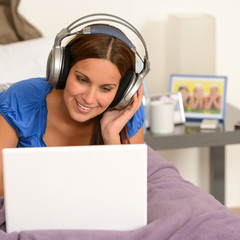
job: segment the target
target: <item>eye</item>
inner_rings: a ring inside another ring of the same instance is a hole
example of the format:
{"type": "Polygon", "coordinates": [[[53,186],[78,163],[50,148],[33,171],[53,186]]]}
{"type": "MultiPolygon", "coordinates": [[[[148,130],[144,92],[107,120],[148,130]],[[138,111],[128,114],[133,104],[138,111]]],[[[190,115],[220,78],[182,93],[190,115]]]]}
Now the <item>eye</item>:
{"type": "Polygon", "coordinates": [[[101,88],[103,92],[110,92],[112,89],[109,87],[105,87],[105,86],[101,88]]]}
{"type": "Polygon", "coordinates": [[[79,76],[77,76],[77,80],[82,83],[87,83],[87,80],[79,76]]]}

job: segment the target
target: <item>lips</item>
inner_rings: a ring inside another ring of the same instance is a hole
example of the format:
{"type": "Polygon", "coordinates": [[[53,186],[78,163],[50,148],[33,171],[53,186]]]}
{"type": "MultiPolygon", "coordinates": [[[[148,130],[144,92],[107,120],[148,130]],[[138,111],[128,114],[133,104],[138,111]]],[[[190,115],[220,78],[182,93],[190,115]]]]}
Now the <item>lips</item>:
{"type": "Polygon", "coordinates": [[[76,101],[78,108],[81,112],[85,112],[85,113],[89,112],[94,108],[87,107],[81,104],[76,100],[76,101]]]}
{"type": "Polygon", "coordinates": [[[86,107],[82,105],[79,103],[77,103],[79,107],[83,109],[84,110],[91,110],[91,108],[86,107]]]}

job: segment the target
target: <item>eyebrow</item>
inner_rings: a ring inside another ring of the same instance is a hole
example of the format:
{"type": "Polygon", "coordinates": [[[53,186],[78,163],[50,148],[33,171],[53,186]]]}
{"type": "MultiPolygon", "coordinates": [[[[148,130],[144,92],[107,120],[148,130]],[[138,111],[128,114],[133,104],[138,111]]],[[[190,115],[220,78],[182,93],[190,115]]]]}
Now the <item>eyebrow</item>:
{"type": "Polygon", "coordinates": [[[89,79],[88,76],[79,71],[76,70],[76,73],[83,75],[85,78],[89,79]]]}
{"type": "MultiPolygon", "coordinates": [[[[87,80],[90,80],[88,76],[81,72],[77,70],[76,69],[76,73],[83,75],[87,80]]],[[[101,86],[115,86],[115,87],[118,85],[113,83],[111,84],[112,83],[108,84],[104,84],[101,86]]]]}

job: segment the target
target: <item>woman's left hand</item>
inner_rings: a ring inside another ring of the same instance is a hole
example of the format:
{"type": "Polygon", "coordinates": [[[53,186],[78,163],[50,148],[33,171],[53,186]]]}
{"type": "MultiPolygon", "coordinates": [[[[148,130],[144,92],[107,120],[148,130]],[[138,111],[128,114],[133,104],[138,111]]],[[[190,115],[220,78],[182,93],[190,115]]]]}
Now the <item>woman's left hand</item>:
{"type": "Polygon", "coordinates": [[[127,123],[133,116],[140,106],[141,106],[143,94],[143,84],[142,84],[137,93],[134,94],[132,102],[125,108],[121,110],[111,109],[108,110],[104,113],[100,122],[101,127],[101,131],[104,143],[105,144],[120,144],[120,133],[121,131],[127,123]]]}

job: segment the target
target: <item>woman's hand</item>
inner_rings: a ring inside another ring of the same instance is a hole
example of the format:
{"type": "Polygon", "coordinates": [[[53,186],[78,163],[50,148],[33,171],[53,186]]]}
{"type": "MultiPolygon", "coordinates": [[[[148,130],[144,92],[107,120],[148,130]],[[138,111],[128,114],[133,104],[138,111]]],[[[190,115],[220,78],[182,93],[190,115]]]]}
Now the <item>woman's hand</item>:
{"type": "Polygon", "coordinates": [[[137,93],[134,94],[132,102],[125,108],[121,110],[110,109],[108,110],[104,113],[100,122],[101,126],[101,131],[104,143],[105,144],[121,144],[120,137],[120,133],[121,131],[127,123],[133,116],[140,106],[141,106],[143,94],[143,84],[139,89],[137,93]]]}

